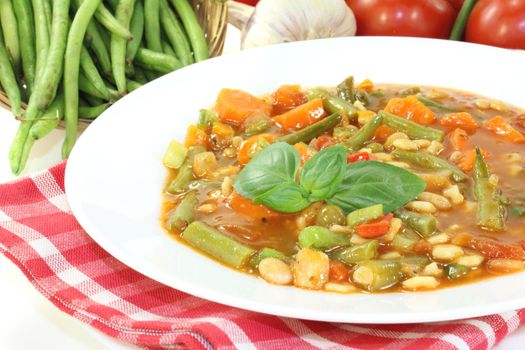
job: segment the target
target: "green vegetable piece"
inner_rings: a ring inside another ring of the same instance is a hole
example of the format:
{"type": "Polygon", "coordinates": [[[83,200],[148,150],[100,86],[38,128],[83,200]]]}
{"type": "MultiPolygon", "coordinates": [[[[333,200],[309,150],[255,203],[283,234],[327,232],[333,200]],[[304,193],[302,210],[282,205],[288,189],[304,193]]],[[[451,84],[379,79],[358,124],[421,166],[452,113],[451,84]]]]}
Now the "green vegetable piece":
{"type": "MultiPolygon", "coordinates": [[[[10,63],[9,54],[4,44],[2,32],[0,27],[0,84],[3,88],[7,95],[11,104],[11,110],[14,116],[19,116],[21,113],[21,92],[16,79],[15,71],[10,63]]],[[[0,1],[0,9],[2,9],[2,1],[0,1]]],[[[1,17],[4,14],[0,14],[1,17]]]]}
{"type": "Polygon", "coordinates": [[[420,272],[426,267],[430,262],[429,258],[425,256],[412,256],[408,257],[404,257],[392,260],[401,263],[401,271],[407,275],[411,276],[420,272]]]}
{"type": "Polygon", "coordinates": [[[310,226],[303,229],[299,234],[298,239],[299,245],[303,248],[313,248],[321,250],[332,248],[338,246],[343,246],[349,244],[349,235],[335,233],[331,231],[326,228],[319,226],[310,226]]]}
{"type": "Polygon", "coordinates": [[[370,149],[372,152],[373,153],[384,152],[384,147],[382,144],[375,142],[374,142],[366,145],[366,148],[370,149]]]}
{"type": "Polygon", "coordinates": [[[449,263],[451,264],[446,264],[444,267],[444,273],[447,278],[451,280],[460,278],[466,275],[470,272],[470,268],[466,266],[454,263],[449,263]]]}
{"type": "Polygon", "coordinates": [[[348,126],[337,127],[333,129],[332,136],[333,140],[337,143],[345,143],[359,130],[356,126],[352,125],[348,125],[348,126]]]}
{"type": "Polygon", "coordinates": [[[350,151],[355,152],[363,147],[365,143],[373,138],[376,131],[381,125],[383,121],[383,115],[377,114],[352,136],[349,141],[344,144],[350,151]]]}
{"type": "Polygon", "coordinates": [[[323,134],[331,129],[341,121],[341,116],[339,113],[335,113],[313,124],[295,132],[278,138],[275,142],[285,142],[292,145],[301,142],[307,143],[313,139],[323,134]]]}
{"type": "Polygon", "coordinates": [[[395,212],[395,216],[399,218],[407,225],[414,230],[419,233],[424,237],[428,237],[432,235],[436,231],[437,227],[437,221],[435,217],[431,215],[417,213],[403,209],[400,209],[395,212]]]}
{"type": "Polygon", "coordinates": [[[364,90],[360,89],[356,89],[355,92],[355,99],[362,103],[363,105],[367,106],[369,103],[369,94],[364,90]]]}
{"type": "Polygon", "coordinates": [[[146,48],[156,51],[161,51],[162,46],[161,45],[160,17],[160,0],[145,0],[144,3],[145,30],[146,48]]]}
{"type": "Polygon", "coordinates": [[[431,140],[442,141],[444,137],[444,132],[440,130],[428,127],[426,127],[414,122],[384,111],[381,111],[377,114],[383,116],[383,123],[388,126],[396,130],[404,133],[412,139],[424,139],[431,140]]]}
{"type": "Polygon", "coordinates": [[[347,264],[355,264],[364,261],[376,258],[378,254],[378,250],[379,244],[377,240],[370,240],[370,241],[357,245],[343,248],[335,250],[331,255],[332,258],[338,260],[347,264]]]}
{"type": "Polygon", "coordinates": [[[181,193],[187,190],[190,183],[194,180],[194,176],[192,168],[192,164],[194,156],[199,153],[205,152],[207,148],[200,146],[196,146],[189,149],[188,154],[188,158],[180,167],[178,171],[176,176],[168,186],[166,190],[168,193],[175,194],[181,193]]]}
{"type": "Polygon", "coordinates": [[[449,113],[454,112],[460,112],[461,110],[457,108],[440,103],[422,95],[417,95],[417,99],[422,103],[428,107],[439,112],[449,113]]]}
{"type": "Polygon", "coordinates": [[[195,192],[189,192],[181,201],[178,205],[170,214],[167,221],[167,227],[170,231],[175,229],[180,231],[184,229],[189,224],[193,222],[196,215],[195,208],[198,202],[197,197],[195,192]]]}
{"type": "Polygon", "coordinates": [[[183,67],[182,63],[176,58],[167,54],[162,53],[143,48],[138,48],[135,58],[135,63],[141,67],[155,71],[160,73],[165,74],[169,73],[183,67]]]}
{"type": "Polygon", "coordinates": [[[206,253],[222,262],[239,269],[245,265],[250,257],[257,251],[229,237],[212,227],[202,222],[196,221],[192,222],[182,233],[180,237],[192,246],[206,253]]]}
{"type": "Polygon", "coordinates": [[[316,218],[316,225],[329,228],[333,225],[344,225],[346,220],[344,212],[340,207],[333,205],[327,204],[317,213],[316,218]]]}
{"type": "Polygon", "coordinates": [[[186,147],[177,141],[173,139],[168,147],[163,158],[163,164],[167,167],[175,169],[178,169],[182,164],[186,158],[188,151],[186,147]]]}
{"type": "Polygon", "coordinates": [[[197,126],[200,128],[204,129],[208,129],[212,127],[214,122],[218,121],[218,116],[213,112],[209,110],[205,109],[201,109],[200,112],[198,121],[197,126]]]}
{"type": "Polygon", "coordinates": [[[396,234],[391,244],[395,248],[401,250],[407,251],[411,251],[414,246],[419,240],[421,237],[409,227],[405,227],[403,232],[396,234]]]}
{"type": "Polygon", "coordinates": [[[261,249],[250,259],[249,265],[250,264],[253,268],[257,268],[260,262],[265,259],[268,258],[276,258],[287,262],[288,258],[285,254],[278,250],[271,248],[265,247],[261,249]]]}
{"type": "Polygon", "coordinates": [[[399,95],[404,96],[415,95],[419,93],[420,92],[420,88],[417,86],[413,86],[415,87],[410,87],[399,91],[399,95]]]}
{"type": "Polygon", "coordinates": [[[330,113],[339,113],[346,116],[351,120],[357,118],[357,111],[353,104],[349,102],[342,98],[335,96],[331,94],[327,91],[323,89],[318,88],[310,91],[308,95],[312,98],[323,98],[323,107],[330,113]]]}
{"type": "Polygon", "coordinates": [[[392,260],[367,260],[359,263],[357,268],[354,273],[353,278],[354,282],[361,285],[364,288],[370,291],[381,290],[391,287],[399,282],[402,276],[401,269],[401,265],[399,262],[392,260]],[[359,276],[365,276],[365,278],[355,278],[359,276]]]}
{"type": "Polygon", "coordinates": [[[516,216],[525,216],[525,207],[523,206],[511,206],[510,209],[511,213],[516,216]]]}
{"type": "Polygon", "coordinates": [[[449,38],[450,40],[454,40],[461,41],[463,37],[464,30],[471,12],[473,8],[477,1],[475,0],[465,0],[462,6],[458,15],[457,16],[449,38]]]}
{"type": "Polygon", "coordinates": [[[426,169],[441,170],[447,170],[452,173],[452,177],[455,181],[459,182],[467,180],[468,176],[462,171],[458,168],[445,160],[427,153],[419,152],[404,151],[398,149],[390,153],[397,159],[408,162],[426,169]]]}
{"type": "Polygon", "coordinates": [[[352,228],[361,224],[371,221],[380,217],[384,215],[383,210],[383,204],[377,204],[369,207],[364,208],[353,211],[346,217],[347,226],[352,227],[352,228]]]}
{"type": "Polygon", "coordinates": [[[355,77],[352,76],[348,77],[342,82],[337,86],[337,95],[341,98],[353,104],[355,101],[354,82],[354,78],[355,77]]]}
{"type": "Polygon", "coordinates": [[[175,51],[177,57],[178,57],[184,66],[195,62],[188,37],[182,25],[172,9],[170,7],[167,0],[160,0],[161,15],[161,24],[168,39],[175,51]]]}
{"type": "Polygon", "coordinates": [[[197,19],[195,12],[187,0],[170,0],[174,6],[185,29],[193,50],[196,63],[197,62],[207,59],[209,56],[209,52],[207,42],[203,31],[197,19]]]}

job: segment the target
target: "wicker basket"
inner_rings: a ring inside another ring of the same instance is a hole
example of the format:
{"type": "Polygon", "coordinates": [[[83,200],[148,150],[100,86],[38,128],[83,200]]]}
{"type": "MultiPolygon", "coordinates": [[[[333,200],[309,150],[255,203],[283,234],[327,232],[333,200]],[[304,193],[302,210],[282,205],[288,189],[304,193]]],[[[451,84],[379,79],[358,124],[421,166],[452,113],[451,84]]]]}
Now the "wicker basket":
{"type": "MultiPolygon", "coordinates": [[[[226,2],[214,0],[190,0],[195,11],[199,21],[203,27],[209,46],[210,56],[214,57],[220,55],[222,52],[225,40],[227,23],[227,6],[226,2]]],[[[10,103],[4,92],[0,90],[0,107],[10,110],[10,103]]],[[[79,126],[82,130],[89,125],[90,121],[81,119],[79,121],[79,126]]]]}

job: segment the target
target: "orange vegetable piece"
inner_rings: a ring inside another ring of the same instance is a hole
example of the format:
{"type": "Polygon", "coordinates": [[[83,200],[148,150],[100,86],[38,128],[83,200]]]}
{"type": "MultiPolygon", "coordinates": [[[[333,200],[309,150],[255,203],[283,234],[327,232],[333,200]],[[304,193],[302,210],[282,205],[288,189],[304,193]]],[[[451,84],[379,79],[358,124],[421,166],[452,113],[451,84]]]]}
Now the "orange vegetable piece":
{"type": "Polygon", "coordinates": [[[208,148],[209,144],[209,137],[205,130],[203,130],[194,125],[189,125],[185,140],[185,145],[186,147],[197,146],[203,146],[207,148],[208,148]]]}
{"type": "Polygon", "coordinates": [[[225,88],[221,90],[217,98],[216,104],[215,108],[219,118],[222,122],[240,126],[248,117],[258,113],[270,115],[272,108],[272,106],[264,101],[244,91],[225,88]]]}
{"type": "Polygon", "coordinates": [[[258,220],[283,217],[285,214],[280,213],[269,208],[263,205],[258,204],[254,204],[251,200],[247,198],[242,196],[234,191],[228,199],[228,204],[233,210],[237,212],[258,220]]]}
{"type": "Polygon", "coordinates": [[[298,143],[294,145],[294,148],[299,152],[301,161],[301,165],[304,165],[304,163],[314,156],[317,152],[313,149],[307,145],[303,143],[298,143]]]}
{"type": "Polygon", "coordinates": [[[235,135],[235,131],[230,125],[219,122],[215,122],[212,127],[211,135],[215,137],[218,144],[222,145],[226,145],[231,142],[231,140],[234,136],[235,135]]]}
{"type": "Polygon", "coordinates": [[[440,124],[443,126],[460,128],[468,132],[473,132],[479,128],[480,126],[471,114],[466,112],[460,112],[458,113],[451,113],[447,114],[440,119],[440,124]]]}
{"type": "Polygon", "coordinates": [[[242,166],[248,163],[258,151],[263,148],[258,144],[263,143],[270,143],[276,139],[276,136],[271,134],[258,134],[260,135],[255,135],[249,138],[242,143],[239,150],[237,157],[240,165],[242,166]]]}
{"type": "Polygon", "coordinates": [[[394,98],[390,99],[386,106],[384,110],[388,112],[415,122],[424,125],[428,125],[433,124],[436,119],[435,113],[429,108],[419,101],[416,96],[411,95],[403,98],[394,98]]]}
{"type": "MultiPolygon", "coordinates": [[[[467,150],[457,163],[457,166],[462,170],[466,172],[468,172],[472,170],[473,169],[476,158],[476,151],[473,149],[469,149],[468,152],[467,150]]],[[[484,159],[487,159],[489,156],[488,152],[482,149],[480,149],[484,159]]]]}
{"type": "Polygon", "coordinates": [[[386,140],[389,136],[393,134],[395,131],[394,129],[386,125],[381,125],[376,131],[374,135],[375,140],[382,141],[386,140]]]}
{"type": "Polygon", "coordinates": [[[370,92],[372,91],[374,86],[372,81],[368,79],[363,80],[361,83],[357,85],[356,89],[360,89],[366,91],[366,92],[370,92]]]}
{"type": "Polygon", "coordinates": [[[274,121],[278,123],[282,128],[291,129],[301,129],[318,121],[326,116],[323,106],[323,102],[321,98],[316,98],[293,109],[283,114],[274,117],[274,121]]]}
{"type": "Polygon", "coordinates": [[[302,104],[306,103],[308,99],[305,94],[301,90],[300,85],[283,85],[272,94],[273,102],[273,109],[272,114],[277,115],[282,114],[302,104]]]}
{"type": "Polygon", "coordinates": [[[460,128],[455,128],[449,135],[449,139],[454,149],[458,151],[465,150],[471,148],[469,140],[469,136],[465,130],[460,128]]]}
{"type": "Polygon", "coordinates": [[[521,260],[525,257],[523,248],[518,244],[514,244],[501,242],[490,238],[478,237],[472,237],[468,244],[469,247],[480,252],[484,257],[491,259],[500,258],[521,260]]]}
{"type": "Polygon", "coordinates": [[[347,282],[349,277],[349,268],[344,264],[336,260],[330,260],[329,265],[329,280],[333,281],[342,282],[347,282]]]}
{"type": "Polygon", "coordinates": [[[354,229],[361,237],[366,238],[374,238],[379,237],[385,235],[388,231],[390,227],[390,222],[393,217],[393,213],[389,213],[380,218],[367,223],[356,226],[354,229]]]}
{"type": "Polygon", "coordinates": [[[525,143],[525,136],[520,132],[514,128],[508,123],[506,122],[504,118],[500,116],[496,116],[489,120],[490,121],[485,122],[484,126],[490,131],[505,138],[513,143],[525,143]]]}

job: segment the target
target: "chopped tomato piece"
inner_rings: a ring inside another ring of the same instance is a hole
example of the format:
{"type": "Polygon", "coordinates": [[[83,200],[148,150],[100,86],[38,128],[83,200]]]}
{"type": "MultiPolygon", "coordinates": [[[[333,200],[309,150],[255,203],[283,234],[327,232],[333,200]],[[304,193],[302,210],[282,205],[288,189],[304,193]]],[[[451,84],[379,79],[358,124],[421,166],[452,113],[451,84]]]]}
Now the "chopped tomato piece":
{"type": "Polygon", "coordinates": [[[244,141],[241,145],[237,156],[240,166],[247,164],[255,155],[259,151],[270,143],[276,139],[276,136],[271,134],[258,134],[260,135],[255,135],[251,137],[244,141]]]}
{"type": "Polygon", "coordinates": [[[372,81],[368,79],[365,79],[365,80],[358,84],[356,88],[357,89],[363,90],[367,92],[371,92],[372,91],[374,86],[372,81]]]}
{"type": "Polygon", "coordinates": [[[300,85],[283,85],[272,94],[273,102],[273,106],[272,114],[277,115],[282,114],[302,104],[306,103],[308,99],[305,94],[301,90],[300,85]]]}
{"type": "Polygon", "coordinates": [[[472,115],[466,112],[461,112],[457,113],[451,113],[447,114],[440,119],[440,123],[442,126],[460,128],[468,132],[473,132],[477,130],[480,126],[477,122],[472,115]]]}
{"type": "Polygon", "coordinates": [[[274,117],[274,121],[278,123],[282,127],[286,129],[301,129],[318,121],[326,116],[323,106],[323,102],[321,98],[316,98],[289,111],[283,114],[274,117]]]}
{"type": "Polygon", "coordinates": [[[301,161],[301,165],[302,165],[316,154],[316,152],[314,149],[303,143],[298,143],[294,145],[294,148],[299,152],[301,161]]]}
{"type": "Polygon", "coordinates": [[[234,125],[240,125],[249,117],[255,114],[259,114],[270,115],[272,108],[272,106],[264,101],[242,90],[226,89],[222,89],[219,94],[217,99],[215,108],[220,120],[225,123],[228,123],[234,125]]]}
{"type": "Polygon", "coordinates": [[[449,139],[454,149],[458,151],[465,150],[471,148],[471,146],[469,140],[469,136],[465,130],[460,128],[455,128],[449,135],[449,139]]]}
{"type": "Polygon", "coordinates": [[[436,119],[435,113],[428,107],[418,100],[416,96],[411,95],[403,98],[394,98],[390,99],[386,106],[384,110],[388,112],[415,122],[424,125],[429,125],[433,123],[436,119]]]}
{"type": "Polygon", "coordinates": [[[514,143],[525,143],[525,136],[520,132],[514,128],[508,123],[506,122],[504,118],[500,116],[496,116],[491,119],[484,124],[486,128],[496,134],[501,136],[510,141],[514,143]]]}
{"type": "Polygon", "coordinates": [[[242,196],[234,191],[230,196],[228,200],[229,206],[235,211],[250,217],[254,219],[258,219],[260,220],[265,219],[278,218],[282,218],[285,214],[280,213],[269,208],[263,205],[258,204],[254,204],[251,200],[247,198],[242,196]]]}
{"type": "Polygon", "coordinates": [[[185,145],[186,147],[197,146],[203,146],[207,148],[208,148],[209,144],[209,136],[206,132],[206,131],[201,129],[194,125],[189,125],[185,140],[185,145]]]}
{"type": "MultiPolygon", "coordinates": [[[[462,170],[466,172],[470,172],[473,169],[476,158],[476,153],[475,149],[468,149],[464,154],[459,160],[456,165],[462,170]]],[[[482,155],[485,160],[489,157],[489,153],[482,149],[480,149],[482,155]]]]}
{"type": "Polygon", "coordinates": [[[523,248],[518,244],[514,244],[501,242],[490,238],[478,237],[472,237],[469,242],[468,246],[473,249],[478,251],[487,258],[491,259],[498,258],[513,259],[522,260],[525,256],[523,248]]]}
{"type": "Polygon", "coordinates": [[[370,154],[367,152],[358,152],[351,155],[347,156],[347,163],[352,163],[365,160],[369,160],[370,158],[370,154]]]}
{"type": "Polygon", "coordinates": [[[386,125],[381,125],[376,131],[374,135],[374,138],[379,141],[383,141],[387,139],[390,135],[392,135],[395,131],[394,129],[386,125]]]}
{"type": "Polygon", "coordinates": [[[319,136],[315,141],[315,147],[317,150],[321,150],[328,147],[332,146],[336,144],[333,140],[331,136],[327,135],[321,135],[323,136],[319,136]]]}
{"type": "Polygon", "coordinates": [[[334,281],[340,282],[344,282],[348,281],[349,275],[349,268],[344,264],[336,260],[330,260],[329,267],[329,280],[334,281]]]}
{"type": "Polygon", "coordinates": [[[379,237],[385,235],[388,231],[390,227],[390,223],[393,217],[393,213],[389,213],[380,218],[364,224],[359,225],[354,228],[358,235],[364,238],[374,238],[379,237]]]}

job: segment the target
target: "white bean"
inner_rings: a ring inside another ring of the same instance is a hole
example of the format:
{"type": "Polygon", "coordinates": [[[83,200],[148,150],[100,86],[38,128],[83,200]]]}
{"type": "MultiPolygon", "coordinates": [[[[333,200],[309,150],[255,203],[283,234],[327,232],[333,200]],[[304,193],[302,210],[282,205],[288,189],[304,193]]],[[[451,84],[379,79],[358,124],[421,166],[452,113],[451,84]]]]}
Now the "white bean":
{"type": "Polygon", "coordinates": [[[432,247],[432,256],[436,259],[446,261],[451,261],[465,254],[462,248],[458,246],[450,244],[439,244],[432,247]]]}
{"type": "Polygon", "coordinates": [[[439,281],[435,278],[431,276],[416,276],[411,278],[410,278],[402,282],[402,286],[406,289],[412,290],[425,289],[432,289],[436,288],[439,284],[439,281]]]}
{"type": "Polygon", "coordinates": [[[270,283],[281,285],[289,285],[292,281],[292,273],[290,267],[286,263],[279,259],[271,257],[261,260],[258,267],[260,275],[263,279],[270,283]]]}

